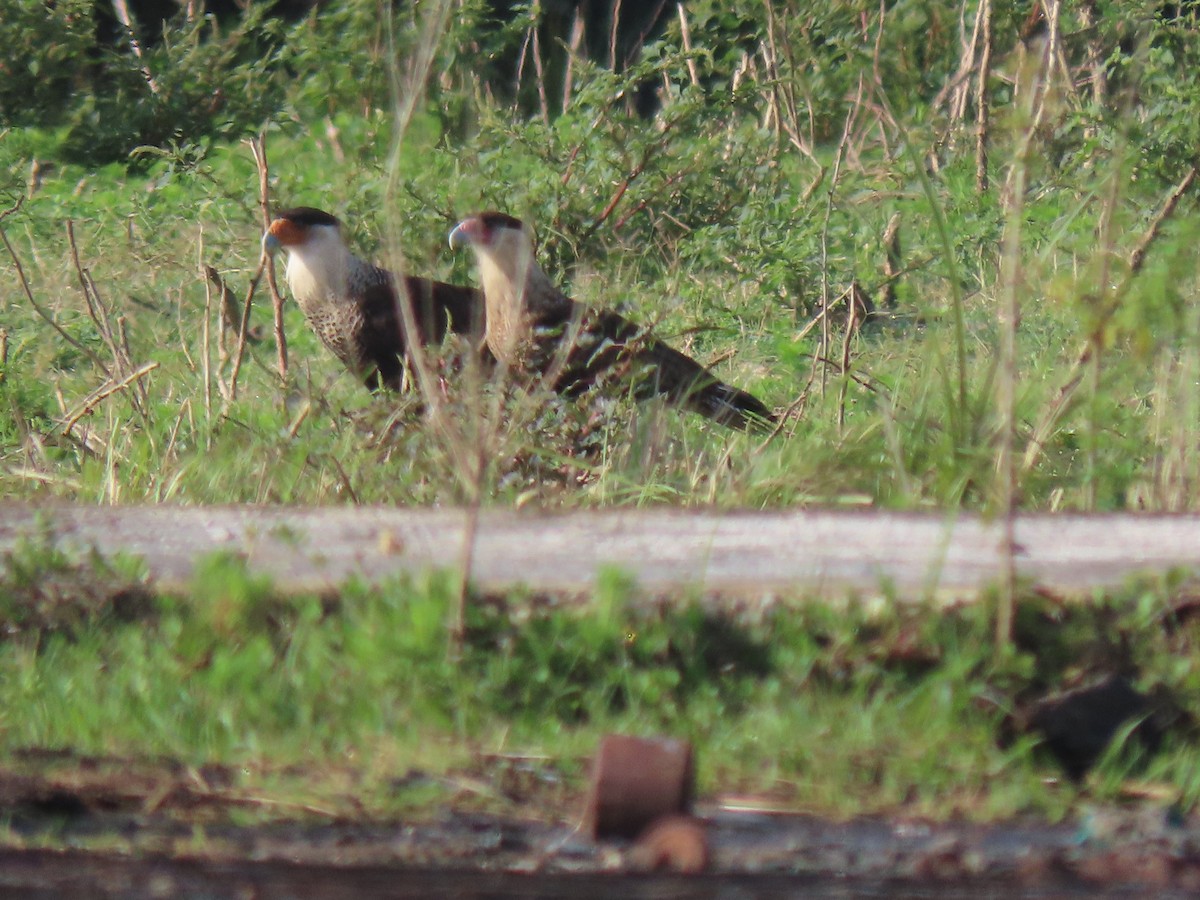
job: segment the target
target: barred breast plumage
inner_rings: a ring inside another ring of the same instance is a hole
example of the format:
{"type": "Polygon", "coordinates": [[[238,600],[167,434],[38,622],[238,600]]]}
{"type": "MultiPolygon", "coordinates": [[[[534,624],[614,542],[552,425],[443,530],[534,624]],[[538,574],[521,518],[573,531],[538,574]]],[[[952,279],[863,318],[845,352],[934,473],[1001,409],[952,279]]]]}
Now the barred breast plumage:
{"type": "Polygon", "coordinates": [[[484,316],[483,294],[474,289],[406,275],[398,281],[396,276],[353,255],[342,240],[339,220],[324,211],[302,207],[279,212],[264,237],[264,245],[270,252],[282,246],[288,253],[286,276],[291,292],[320,341],[373,391],[382,386],[399,391],[403,381],[404,363],[412,339],[419,345],[441,342],[448,332],[481,336],[484,316]],[[410,302],[415,333],[410,336],[400,304],[410,302]]]}

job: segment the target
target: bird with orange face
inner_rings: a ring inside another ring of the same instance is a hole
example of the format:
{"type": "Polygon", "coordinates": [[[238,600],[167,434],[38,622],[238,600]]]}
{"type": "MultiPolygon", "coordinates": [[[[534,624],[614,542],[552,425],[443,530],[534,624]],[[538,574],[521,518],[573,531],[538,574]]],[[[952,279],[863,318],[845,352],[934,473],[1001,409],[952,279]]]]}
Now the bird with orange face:
{"type": "Polygon", "coordinates": [[[484,306],[482,294],[476,289],[408,275],[398,276],[354,255],[345,243],[339,219],[328,213],[308,206],[279,211],[263,236],[263,247],[269,254],[283,250],[287,255],[285,274],[288,287],[320,341],[373,392],[382,387],[401,390],[407,356],[413,345],[440,344],[449,332],[468,335],[481,333],[484,306]],[[410,303],[413,334],[406,327],[401,302],[410,303]]]}

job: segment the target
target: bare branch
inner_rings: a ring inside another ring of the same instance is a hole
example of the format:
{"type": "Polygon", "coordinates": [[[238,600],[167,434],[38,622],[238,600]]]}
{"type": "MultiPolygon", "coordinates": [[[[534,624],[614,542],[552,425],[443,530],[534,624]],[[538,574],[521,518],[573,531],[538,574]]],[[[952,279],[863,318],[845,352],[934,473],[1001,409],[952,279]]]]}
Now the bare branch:
{"type": "Polygon", "coordinates": [[[695,61],[692,55],[693,51],[690,29],[683,2],[677,2],[677,12],[680,24],[682,42],[686,55],[686,60],[690,81],[693,86],[699,86],[699,78],[695,61]]]}
{"type": "Polygon", "coordinates": [[[142,63],[142,74],[154,95],[160,93],[160,89],[149,68],[144,62],[143,51],[135,32],[134,23],[130,14],[126,0],[113,0],[113,6],[118,19],[125,28],[130,47],[134,54],[142,63]]]}
{"type": "Polygon", "coordinates": [[[1197,175],[1197,167],[1192,167],[1166,198],[1162,205],[1138,241],[1129,258],[1129,268],[1131,276],[1139,273],[1143,267],[1148,250],[1161,231],[1162,226],[1172,215],[1182,197],[1191,187],[1197,175]]]}
{"type": "MultiPolygon", "coordinates": [[[[0,226],[0,239],[4,244],[13,262],[26,297],[39,316],[45,321],[67,342],[89,358],[106,376],[111,377],[111,373],[96,353],[71,335],[57,323],[51,314],[38,303],[33,294],[23,267],[2,226],[0,226]]],[[[0,221],[16,210],[22,201],[18,200],[16,205],[0,215],[0,221]]]]}

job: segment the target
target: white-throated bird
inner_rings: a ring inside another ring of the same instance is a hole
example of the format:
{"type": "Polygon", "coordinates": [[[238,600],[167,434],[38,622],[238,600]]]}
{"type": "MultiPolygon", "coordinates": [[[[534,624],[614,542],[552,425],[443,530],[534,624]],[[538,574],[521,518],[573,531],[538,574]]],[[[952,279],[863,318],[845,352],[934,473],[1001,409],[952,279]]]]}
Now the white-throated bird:
{"type": "Polygon", "coordinates": [[[538,372],[557,393],[574,396],[613,376],[629,382],[639,400],[661,395],[673,404],[732,428],[768,428],[776,422],[773,413],[753,395],[724,383],[695,360],[674,349],[615,312],[578,303],[562,293],[536,263],[530,231],[520,220],[500,212],[484,212],[463,220],[450,233],[450,247],[472,246],[478,261],[486,309],[486,345],[497,360],[514,370],[538,372]]]}
{"type": "Polygon", "coordinates": [[[471,334],[482,333],[484,302],[479,290],[408,275],[399,277],[354,255],[344,241],[339,220],[325,211],[308,207],[297,207],[278,212],[263,237],[263,247],[271,254],[282,248],[287,254],[285,275],[288,287],[320,341],[374,392],[382,386],[400,391],[404,374],[404,361],[413,342],[405,326],[400,302],[410,302],[417,345],[439,344],[449,332],[471,334]]]}

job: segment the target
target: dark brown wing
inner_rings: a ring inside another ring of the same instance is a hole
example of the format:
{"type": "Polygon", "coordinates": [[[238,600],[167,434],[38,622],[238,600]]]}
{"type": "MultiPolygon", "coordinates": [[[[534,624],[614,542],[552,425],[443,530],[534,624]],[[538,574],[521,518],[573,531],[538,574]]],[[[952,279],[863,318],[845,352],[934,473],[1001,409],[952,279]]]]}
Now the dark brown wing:
{"type": "Polygon", "coordinates": [[[418,330],[420,344],[439,343],[445,338],[448,331],[458,334],[482,336],[485,303],[482,291],[474,288],[406,275],[403,280],[418,330]]]}
{"type": "MultiPolygon", "coordinates": [[[[408,344],[393,276],[384,270],[376,269],[373,277],[360,294],[359,305],[363,322],[358,334],[357,346],[365,383],[373,392],[383,386],[395,391],[401,390],[408,344]]],[[[418,346],[441,343],[447,333],[478,334],[482,332],[483,296],[478,290],[412,276],[403,276],[407,302],[411,302],[418,346]]]]}
{"type": "Polygon", "coordinates": [[[753,395],[724,383],[696,361],[659,340],[615,312],[570,303],[542,316],[534,327],[538,349],[536,365],[542,372],[553,374],[555,391],[572,397],[605,381],[619,380],[631,385],[639,400],[662,395],[671,403],[698,413],[722,425],[741,429],[770,427],[776,420],[768,408],[753,395]],[[564,349],[565,340],[572,340],[569,349],[564,349]]]}

